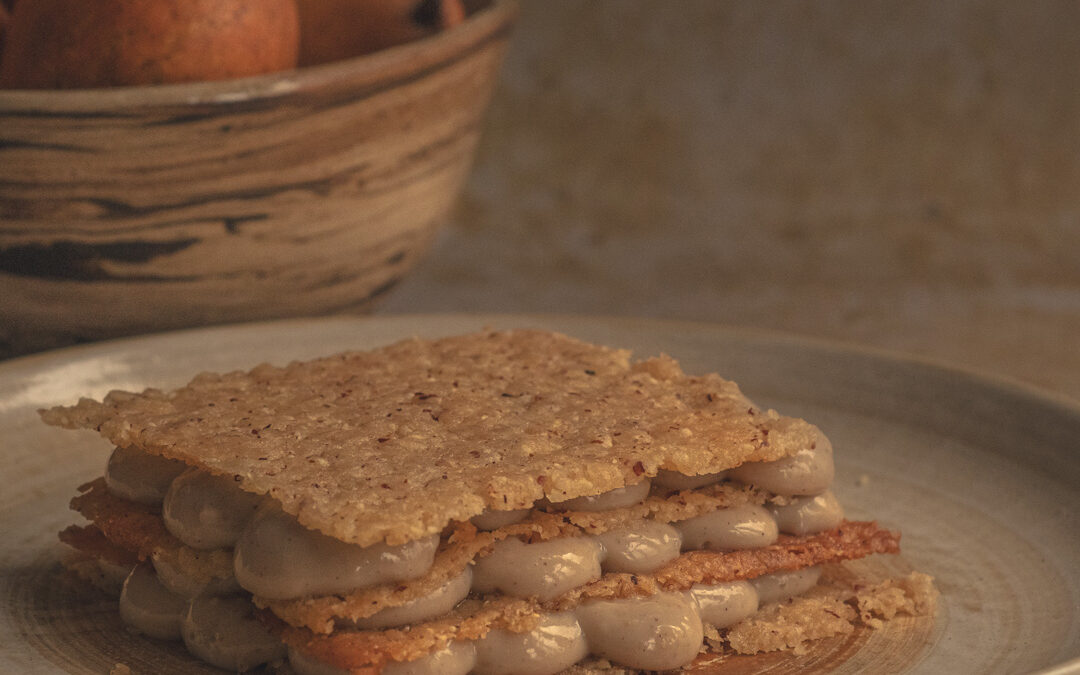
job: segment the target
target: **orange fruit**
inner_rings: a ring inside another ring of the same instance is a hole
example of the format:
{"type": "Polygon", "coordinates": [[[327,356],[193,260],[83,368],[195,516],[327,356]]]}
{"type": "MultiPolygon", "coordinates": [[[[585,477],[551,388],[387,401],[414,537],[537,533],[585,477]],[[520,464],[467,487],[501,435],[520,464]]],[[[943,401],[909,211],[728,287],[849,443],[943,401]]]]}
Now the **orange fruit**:
{"type": "Polygon", "coordinates": [[[0,61],[0,88],[80,88],[153,84],[228,79],[293,68],[298,63],[299,25],[295,0],[31,0],[14,5],[0,61]]]}
{"type": "Polygon", "coordinates": [[[300,51],[300,65],[308,65],[328,62],[368,53],[428,36],[459,23],[465,19],[465,10],[461,0],[298,0],[301,32],[300,51]]]}

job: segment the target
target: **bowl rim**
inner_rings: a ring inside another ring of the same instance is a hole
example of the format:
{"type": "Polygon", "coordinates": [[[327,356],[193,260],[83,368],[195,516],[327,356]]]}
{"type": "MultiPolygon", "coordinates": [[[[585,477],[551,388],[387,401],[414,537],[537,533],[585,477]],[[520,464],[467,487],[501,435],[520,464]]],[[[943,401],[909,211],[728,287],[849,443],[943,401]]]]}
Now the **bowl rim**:
{"type": "Polygon", "coordinates": [[[80,89],[0,89],[0,113],[101,112],[162,106],[217,105],[225,106],[263,99],[273,99],[307,91],[336,86],[383,88],[399,80],[410,80],[451,63],[507,36],[519,11],[517,0],[490,0],[487,5],[470,14],[462,23],[427,37],[367,54],[331,62],[237,79],[172,84],[80,89]]]}

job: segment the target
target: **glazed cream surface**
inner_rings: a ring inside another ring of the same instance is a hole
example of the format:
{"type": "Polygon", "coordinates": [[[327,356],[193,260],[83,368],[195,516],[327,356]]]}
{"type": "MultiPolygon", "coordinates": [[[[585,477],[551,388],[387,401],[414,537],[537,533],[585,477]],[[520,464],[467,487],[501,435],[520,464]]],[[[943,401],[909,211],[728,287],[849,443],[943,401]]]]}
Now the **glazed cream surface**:
{"type": "Polygon", "coordinates": [[[745,483],[754,485],[778,495],[789,496],[801,496],[821,494],[831,486],[835,474],[832,445],[824,435],[819,433],[815,442],[810,446],[804,447],[791,456],[769,462],[748,462],[728,472],[731,478],[745,483]]]}
{"type": "Polygon", "coordinates": [[[565,612],[543,616],[539,625],[530,632],[517,634],[498,629],[492,631],[476,642],[476,662],[474,672],[478,675],[552,675],[578,662],[590,652],[581,626],[573,613],[565,612]]]}
{"type": "Polygon", "coordinates": [[[116,447],[107,461],[104,477],[108,491],[120,498],[147,505],[157,505],[161,504],[173,479],[181,474],[187,467],[183,462],[168,459],[126,447],[116,447]]]}
{"type": "Polygon", "coordinates": [[[818,495],[792,498],[789,504],[782,506],[774,506],[770,508],[781,532],[794,535],[806,535],[831,529],[840,525],[844,518],[843,508],[832,492],[828,490],[818,495]]]}
{"type": "Polygon", "coordinates": [[[287,651],[286,646],[259,621],[253,616],[253,606],[248,598],[240,596],[221,597],[201,596],[190,601],[181,624],[181,633],[186,647],[193,655],[217,667],[227,670],[243,672],[269,662],[285,659],[287,651]]]}
{"type": "Polygon", "coordinates": [[[303,527],[292,517],[271,504],[260,509],[239,538],[234,551],[234,570],[238,583],[253,594],[270,599],[286,599],[345,592],[364,587],[419,578],[430,569],[439,541],[439,536],[432,536],[397,546],[380,544],[364,547],[339,541],[328,536],[303,527]]]}
{"type": "Polygon", "coordinates": [[[668,524],[647,520],[643,520],[626,527],[595,535],[602,547],[602,568],[606,572],[645,573],[655,570],[678,556],[682,546],[682,536],[678,529],[668,524]]]}
{"type": "Polygon", "coordinates": [[[469,594],[472,585],[473,573],[472,567],[467,567],[463,573],[453,578],[431,594],[408,602],[402,605],[381,610],[372,616],[351,622],[355,628],[365,630],[374,630],[417,623],[438,617],[450,611],[469,594]]]}
{"type": "Polygon", "coordinates": [[[266,501],[265,497],[240,490],[231,477],[213,475],[191,467],[172,480],[164,499],[162,513],[166,527],[176,537],[192,548],[201,549],[229,548],[234,545],[251,520],[260,504],[266,501]]]}
{"type": "Polygon", "coordinates": [[[529,544],[524,543],[513,536],[496,543],[491,553],[475,561],[473,590],[482,593],[500,592],[517,597],[535,597],[542,601],[550,600],[572,589],[601,577],[602,547],[594,537],[567,537],[529,544]]]}
{"type": "Polygon", "coordinates": [[[702,550],[721,551],[729,551],[759,548],[775,543],[778,536],[777,524],[771,513],[763,507],[755,504],[746,504],[718,510],[690,519],[673,523],[682,535],[682,547],[684,551],[702,550]]]}
{"type": "Polygon", "coordinates": [[[129,574],[123,585],[119,602],[119,612],[124,623],[138,632],[156,638],[166,640],[179,640],[181,636],[181,620],[187,608],[187,599],[168,590],[158,579],[150,565],[143,563],[135,567],[129,574]]]}
{"type": "Polygon", "coordinates": [[[550,506],[551,510],[560,511],[577,511],[596,512],[628,507],[640,503],[649,495],[651,483],[648,479],[636,484],[612,490],[593,496],[586,496],[558,502],[552,502],[550,506]]]}
{"type": "Polygon", "coordinates": [[[627,667],[648,670],[665,670],[679,667],[692,661],[698,653],[703,639],[703,626],[697,604],[691,595],[684,593],[661,593],[648,598],[616,600],[595,600],[584,603],[575,610],[592,653],[627,667]]]}

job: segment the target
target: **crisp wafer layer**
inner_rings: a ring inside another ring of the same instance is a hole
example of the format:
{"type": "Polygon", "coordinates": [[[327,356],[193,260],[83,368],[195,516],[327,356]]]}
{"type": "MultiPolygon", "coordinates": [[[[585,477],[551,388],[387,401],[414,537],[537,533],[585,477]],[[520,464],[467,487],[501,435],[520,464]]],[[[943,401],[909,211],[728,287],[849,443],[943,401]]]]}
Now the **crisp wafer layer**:
{"type": "MultiPolygon", "coordinates": [[[[358,619],[428,594],[454,576],[495,541],[511,535],[545,540],[605,530],[646,513],[671,521],[734,504],[765,499],[759,492],[730,487],[716,487],[704,493],[680,493],[667,497],[653,497],[634,507],[601,513],[536,513],[532,520],[505,527],[494,533],[480,533],[468,525],[460,525],[442,546],[430,571],[422,578],[409,583],[361,589],[349,594],[297,599],[293,601],[267,601],[256,598],[256,602],[290,624],[324,634],[332,632],[337,619],[358,619]]],[[[641,597],[664,591],[683,590],[696,583],[718,583],[879,553],[897,553],[900,537],[871,523],[845,522],[839,529],[809,537],[782,537],[776,545],[758,549],[720,553],[706,551],[688,552],[648,575],[610,574],[543,605],[544,609],[556,611],[572,607],[585,598],[641,597]]],[[[146,508],[111,496],[99,480],[86,486],[84,493],[73,500],[73,506],[104,532],[107,539],[129,550],[168,556],[190,576],[201,578],[227,568],[214,552],[198,552],[185,547],[152,521],[161,519],[146,508]]]]}
{"type": "Polygon", "coordinates": [[[355,668],[381,665],[389,661],[413,660],[443,646],[451,640],[475,640],[496,627],[519,633],[532,628],[529,617],[537,617],[542,613],[570,609],[588,599],[618,599],[650,596],[666,591],[683,591],[698,583],[718,583],[756,577],[770,573],[859,558],[876,553],[896,553],[899,549],[899,536],[868,522],[846,522],[838,529],[806,537],[784,537],[777,544],[759,549],[729,552],[694,552],[685,554],[651,574],[608,574],[547,603],[503,598],[466,602],[447,618],[412,626],[405,630],[363,631],[337,631],[328,635],[319,635],[309,630],[278,625],[284,640],[317,659],[340,668],[355,668]]]}
{"type": "Polygon", "coordinates": [[[138,563],[138,557],[134,553],[115,544],[111,541],[95,526],[79,526],[71,525],[59,533],[59,540],[74,549],[92,558],[116,565],[131,567],[138,563]]]}
{"type": "MultiPolygon", "coordinates": [[[[163,559],[189,578],[202,583],[231,576],[233,567],[232,552],[227,550],[197,550],[185,545],[167,530],[158,509],[121,499],[108,492],[103,479],[98,479],[79,487],[80,494],[71,500],[71,507],[92,523],[93,528],[68,528],[68,540],[62,534],[61,539],[75,548],[85,550],[73,532],[80,530],[96,531],[111,544],[124,550],[139,560],[163,559]]],[[[81,537],[91,536],[84,533],[81,537]]]]}
{"type": "Polygon", "coordinates": [[[733,383],[714,375],[687,377],[673,360],[663,357],[632,364],[627,353],[544,332],[487,332],[433,341],[410,340],[370,352],[353,352],[279,368],[263,365],[249,372],[201,375],[176,392],[110,393],[102,403],[84,399],[74,406],[43,411],[45,422],[63,427],[95,429],[115,444],[179,459],[218,474],[234,476],[242,489],[273,496],[304,525],[345,541],[367,546],[380,541],[397,544],[442,531],[452,521],[463,521],[487,509],[523,508],[546,496],[557,500],[600,493],[634,483],[664,468],[688,474],[712,473],[748,462],[774,460],[815,444],[821,433],[811,424],[756,408],[733,383]]]}
{"type": "MultiPolygon", "coordinates": [[[[460,573],[476,556],[490,547],[493,542],[511,536],[537,541],[604,532],[646,518],[660,522],[671,522],[690,518],[719,509],[747,503],[763,504],[769,495],[753,488],[726,483],[664,496],[655,495],[634,506],[602,512],[571,512],[549,513],[535,511],[528,520],[504,527],[493,533],[477,532],[471,525],[459,524],[441,547],[431,568],[423,577],[407,583],[363,588],[346,594],[273,601],[254,598],[259,607],[268,608],[289,624],[329,634],[338,619],[354,620],[368,617],[385,608],[397,606],[429,594],[460,573]]],[[[177,569],[193,579],[203,581],[231,574],[232,560],[227,551],[198,551],[186,546],[167,531],[155,509],[121,499],[108,492],[102,479],[80,486],[81,494],[72,499],[72,507],[93,523],[109,541],[146,559],[164,557],[177,569]]]]}

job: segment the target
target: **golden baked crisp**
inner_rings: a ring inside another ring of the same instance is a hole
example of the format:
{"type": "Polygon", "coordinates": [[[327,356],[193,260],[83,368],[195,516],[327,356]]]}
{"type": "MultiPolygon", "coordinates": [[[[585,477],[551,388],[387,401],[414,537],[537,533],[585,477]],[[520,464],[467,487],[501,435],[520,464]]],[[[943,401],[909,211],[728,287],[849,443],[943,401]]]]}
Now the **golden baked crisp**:
{"type": "Polygon", "coordinates": [[[42,412],[47,423],[70,428],[92,428],[114,443],[181,460],[217,474],[234,476],[242,489],[273,496],[304,525],[344,541],[366,546],[381,541],[398,544],[442,531],[452,521],[464,521],[488,509],[524,509],[545,496],[557,500],[598,494],[639,481],[663,468],[690,474],[717,472],[750,461],[776,460],[815,443],[821,433],[811,424],[756,408],[733,383],[716,375],[688,376],[666,356],[631,364],[628,353],[545,332],[513,331],[474,334],[433,341],[410,340],[369,352],[352,352],[280,368],[264,365],[247,372],[201,375],[178,391],[111,392],[102,403],[83,398],[77,405],[42,412]]]}

